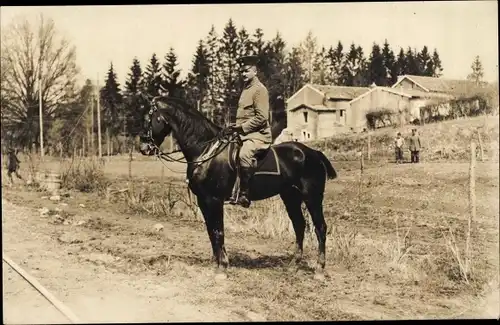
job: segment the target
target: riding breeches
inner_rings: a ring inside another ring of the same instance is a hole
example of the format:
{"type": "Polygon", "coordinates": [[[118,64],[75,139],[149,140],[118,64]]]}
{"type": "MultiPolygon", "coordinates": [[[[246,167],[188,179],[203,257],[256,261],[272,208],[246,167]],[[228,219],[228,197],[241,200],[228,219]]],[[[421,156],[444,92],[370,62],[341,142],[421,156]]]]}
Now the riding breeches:
{"type": "Polygon", "coordinates": [[[256,152],[260,149],[264,149],[269,147],[269,144],[259,140],[255,139],[245,139],[239,153],[240,165],[244,168],[248,168],[255,167],[256,163],[256,160],[254,156],[256,152]]]}

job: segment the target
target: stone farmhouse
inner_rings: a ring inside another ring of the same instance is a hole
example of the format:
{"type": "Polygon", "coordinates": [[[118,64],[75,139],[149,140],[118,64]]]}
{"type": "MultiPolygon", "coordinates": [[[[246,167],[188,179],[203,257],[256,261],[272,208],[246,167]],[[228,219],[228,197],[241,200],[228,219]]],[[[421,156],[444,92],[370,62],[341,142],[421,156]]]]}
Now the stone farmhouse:
{"type": "Polygon", "coordinates": [[[475,83],[464,80],[455,80],[409,75],[399,76],[397,82],[391,87],[382,87],[374,85],[367,87],[354,87],[307,84],[290,97],[287,101],[287,125],[286,129],[293,139],[300,141],[306,141],[324,138],[340,133],[360,132],[368,127],[366,117],[367,112],[383,109],[389,110],[397,114],[402,124],[411,122],[420,118],[420,108],[427,105],[438,102],[445,102],[468,93],[476,87],[475,83]]]}

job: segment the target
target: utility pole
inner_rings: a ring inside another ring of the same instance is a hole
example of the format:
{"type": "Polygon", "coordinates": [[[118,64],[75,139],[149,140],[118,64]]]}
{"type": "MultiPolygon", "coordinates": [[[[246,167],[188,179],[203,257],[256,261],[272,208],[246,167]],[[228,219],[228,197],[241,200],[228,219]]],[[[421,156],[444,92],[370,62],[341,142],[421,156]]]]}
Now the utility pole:
{"type": "Polygon", "coordinates": [[[94,101],[91,97],[90,99],[91,103],[90,104],[90,115],[91,121],[90,140],[90,146],[92,154],[93,155],[95,155],[94,136],[94,101]]]}
{"type": "Polygon", "coordinates": [[[126,132],[126,124],[127,120],[126,119],[125,112],[123,109],[122,113],[123,127],[123,150],[126,150],[126,141],[127,137],[126,132]]]}
{"type": "Polygon", "coordinates": [[[101,141],[101,129],[100,110],[100,101],[99,82],[99,76],[97,73],[96,87],[97,107],[97,114],[98,134],[98,148],[99,158],[102,158],[101,141]]]}
{"type": "Polygon", "coordinates": [[[42,115],[43,111],[42,102],[42,81],[41,72],[42,70],[40,66],[39,83],[39,114],[40,134],[40,149],[41,157],[42,161],[44,157],[44,153],[43,134],[43,119],[42,115]]]}
{"type": "MultiPolygon", "coordinates": [[[[43,50],[41,45],[40,48],[39,69],[39,116],[40,138],[40,149],[41,159],[43,162],[44,154],[43,133],[43,107],[42,98],[43,100],[42,91],[42,76],[43,68],[42,70],[43,60],[43,50]]],[[[41,35],[40,38],[41,40],[41,35]]]]}

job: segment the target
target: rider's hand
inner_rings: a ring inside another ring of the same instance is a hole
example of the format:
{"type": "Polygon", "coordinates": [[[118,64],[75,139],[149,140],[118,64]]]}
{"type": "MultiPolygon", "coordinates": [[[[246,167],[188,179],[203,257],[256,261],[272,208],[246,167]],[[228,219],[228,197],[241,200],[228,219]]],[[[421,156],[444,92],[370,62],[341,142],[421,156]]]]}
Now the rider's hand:
{"type": "Polygon", "coordinates": [[[224,134],[227,135],[231,135],[235,133],[242,134],[244,133],[242,127],[239,125],[231,125],[226,128],[225,127],[224,134]]]}

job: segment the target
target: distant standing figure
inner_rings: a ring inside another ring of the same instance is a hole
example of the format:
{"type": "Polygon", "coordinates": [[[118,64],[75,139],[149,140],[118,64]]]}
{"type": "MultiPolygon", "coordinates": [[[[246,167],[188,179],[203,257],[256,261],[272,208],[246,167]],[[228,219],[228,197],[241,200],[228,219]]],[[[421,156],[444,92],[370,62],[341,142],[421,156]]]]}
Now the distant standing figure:
{"type": "Polygon", "coordinates": [[[12,173],[13,173],[17,176],[16,177],[22,180],[23,178],[19,175],[18,171],[20,166],[20,162],[18,158],[14,149],[10,148],[8,151],[8,167],[7,165],[8,172],[8,176],[9,178],[11,186],[13,183],[12,173]]]}
{"type": "Polygon", "coordinates": [[[395,141],[395,149],[396,163],[398,163],[398,164],[403,162],[403,147],[405,142],[403,136],[402,138],[401,133],[398,132],[395,141]]]}
{"type": "Polygon", "coordinates": [[[421,148],[421,144],[419,136],[417,135],[417,131],[416,129],[412,129],[412,134],[409,140],[409,148],[411,155],[411,163],[418,163],[419,161],[419,153],[421,148]]]}

